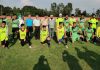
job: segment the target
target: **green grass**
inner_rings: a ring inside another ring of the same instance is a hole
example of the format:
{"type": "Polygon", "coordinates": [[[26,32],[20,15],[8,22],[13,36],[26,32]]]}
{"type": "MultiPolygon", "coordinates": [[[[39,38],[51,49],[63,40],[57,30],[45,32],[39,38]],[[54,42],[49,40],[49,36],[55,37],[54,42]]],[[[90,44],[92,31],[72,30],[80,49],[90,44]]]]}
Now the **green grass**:
{"type": "Polygon", "coordinates": [[[26,45],[23,47],[22,48],[18,40],[15,44],[15,45],[12,46],[8,49],[4,48],[0,48],[0,70],[99,70],[100,68],[100,47],[99,45],[95,45],[91,43],[85,43],[84,41],[84,44],[80,44],[79,42],[75,42],[74,47],[72,47],[72,45],[69,41],[68,44],[69,48],[68,49],[63,46],[63,44],[59,45],[52,40],[51,43],[51,48],[48,48],[47,45],[44,47],[42,47],[39,41],[34,39],[34,36],[31,41],[32,43],[33,48],[32,49],[28,48],[28,45],[26,45]]]}

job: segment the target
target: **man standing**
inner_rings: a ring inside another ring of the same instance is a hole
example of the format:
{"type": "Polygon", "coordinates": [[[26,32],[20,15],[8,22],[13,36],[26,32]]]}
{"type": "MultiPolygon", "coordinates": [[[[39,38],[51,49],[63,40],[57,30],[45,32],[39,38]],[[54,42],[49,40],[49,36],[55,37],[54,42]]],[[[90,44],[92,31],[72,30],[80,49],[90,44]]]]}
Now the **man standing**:
{"type": "Polygon", "coordinates": [[[36,15],[36,18],[35,18],[33,23],[35,28],[35,37],[36,41],[38,39],[40,39],[40,20],[38,15],[36,15]]]}
{"type": "Polygon", "coordinates": [[[19,25],[19,20],[18,20],[16,15],[14,15],[12,22],[12,30],[13,36],[13,40],[15,40],[15,36],[17,33],[17,38],[20,38],[18,37],[19,25]]]}
{"type": "Polygon", "coordinates": [[[73,13],[69,19],[69,25],[70,23],[72,27],[73,25],[74,24],[72,23],[77,22],[73,13]]]}
{"type": "Polygon", "coordinates": [[[29,16],[28,14],[28,18],[26,20],[26,24],[28,32],[27,34],[29,38],[31,37],[33,30],[33,21],[30,14],[29,16]]]}
{"type": "Polygon", "coordinates": [[[92,22],[92,27],[94,31],[94,35],[95,35],[98,22],[98,20],[96,19],[94,14],[93,14],[91,19],[90,22],[91,24],[92,22]]]}
{"type": "Polygon", "coordinates": [[[54,36],[54,32],[55,24],[55,20],[53,16],[54,15],[50,15],[49,24],[49,29],[50,37],[53,38],[54,36]]]}

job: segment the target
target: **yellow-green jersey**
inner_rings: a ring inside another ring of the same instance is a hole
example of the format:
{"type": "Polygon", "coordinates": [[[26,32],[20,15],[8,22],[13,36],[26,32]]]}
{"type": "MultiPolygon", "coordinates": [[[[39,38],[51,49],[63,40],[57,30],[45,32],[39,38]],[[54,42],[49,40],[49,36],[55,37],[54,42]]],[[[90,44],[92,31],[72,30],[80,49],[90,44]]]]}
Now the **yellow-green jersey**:
{"type": "Polygon", "coordinates": [[[25,41],[26,37],[26,32],[27,34],[26,28],[24,31],[20,30],[19,31],[20,39],[24,39],[25,41]]]}
{"type": "Polygon", "coordinates": [[[6,40],[7,42],[8,38],[8,35],[7,30],[8,32],[7,27],[3,28],[1,26],[0,31],[0,41],[2,41],[6,40]]]}
{"type": "Polygon", "coordinates": [[[63,26],[62,28],[58,28],[57,31],[57,39],[59,40],[63,38],[64,37],[65,29],[63,26]]]}
{"type": "Polygon", "coordinates": [[[40,33],[40,41],[43,42],[46,40],[49,34],[48,30],[41,30],[40,33]]]}
{"type": "Polygon", "coordinates": [[[98,20],[94,18],[90,20],[90,23],[92,23],[92,28],[95,28],[96,30],[98,20]]]}
{"type": "Polygon", "coordinates": [[[87,36],[86,39],[89,41],[93,35],[94,30],[92,29],[94,28],[88,28],[90,27],[86,28],[86,32],[87,36]]]}
{"type": "Polygon", "coordinates": [[[100,37],[100,27],[97,28],[96,36],[99,37],[100,37]]]}
{"type": "Polygon", "coordinates": [[[59,26],[59,22],[64,22],[64,18],[57,18],[56,21],[56,28],[60,27],[59,26]]]}
{"type": "Polygon", "coordinates": [[[69,20],[69,24],[74,25],[72,24],[77,21],[76,20],[75,18],[71,18],[70,16],[69,20]]]}

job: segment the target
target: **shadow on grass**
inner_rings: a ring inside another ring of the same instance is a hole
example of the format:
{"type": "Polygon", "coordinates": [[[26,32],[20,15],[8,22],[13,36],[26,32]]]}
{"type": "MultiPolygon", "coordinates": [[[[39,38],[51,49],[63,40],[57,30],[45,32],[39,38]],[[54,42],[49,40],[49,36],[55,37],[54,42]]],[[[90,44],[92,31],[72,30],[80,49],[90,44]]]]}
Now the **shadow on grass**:
{"type": "Polygon", "coordinates": [[[83,47],[83,48],[85,51],[84,52],[82,51],[79,50],[81,49],[75,48],[77,52],[78,57],[81,59],[85,60],[90,67],[94,70],[100,70],[100,55],[99,55],[96,53],[87,49],[88,48],[83,47]]]}
{"type": "Polygon", "coordinates": [[[82,70],[82,69],[78,62],[78,59],[77,59],[73,56],[69,54],[65,49],[64,52],[62,54],[63,61],[67,63],[69,67],[70,70],[82,70]]]}
{"type": "Polygon", "coordinates": [[[44,55],[41,55],[37,64],[35,64],[35,67],[34,65],[33,70],[51,70],[47,60],[44,55]]]}

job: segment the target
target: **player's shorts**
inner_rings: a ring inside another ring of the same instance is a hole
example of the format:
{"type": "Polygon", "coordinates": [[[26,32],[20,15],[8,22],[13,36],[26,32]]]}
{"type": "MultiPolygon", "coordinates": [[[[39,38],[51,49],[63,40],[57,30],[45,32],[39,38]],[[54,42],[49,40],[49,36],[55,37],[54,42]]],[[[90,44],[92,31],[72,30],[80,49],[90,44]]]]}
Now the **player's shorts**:
{"type": "Polygon", "coordinates": [[[3,40],[2,42],[1,40],[1,45],[5,45],[5,40],[3,40]]]}
{"type": "Polygon", "coordinates": [[[20,31],[19,30],[19,28],[12,28],[12,32],[20,31]]]}
{"type": "Polygon", "coordinates": [[[72,41],[74,42],[80,39],[79,35],[77,34],[78,35],[73,36],[75,35],[72,35],[72,41]]]}

